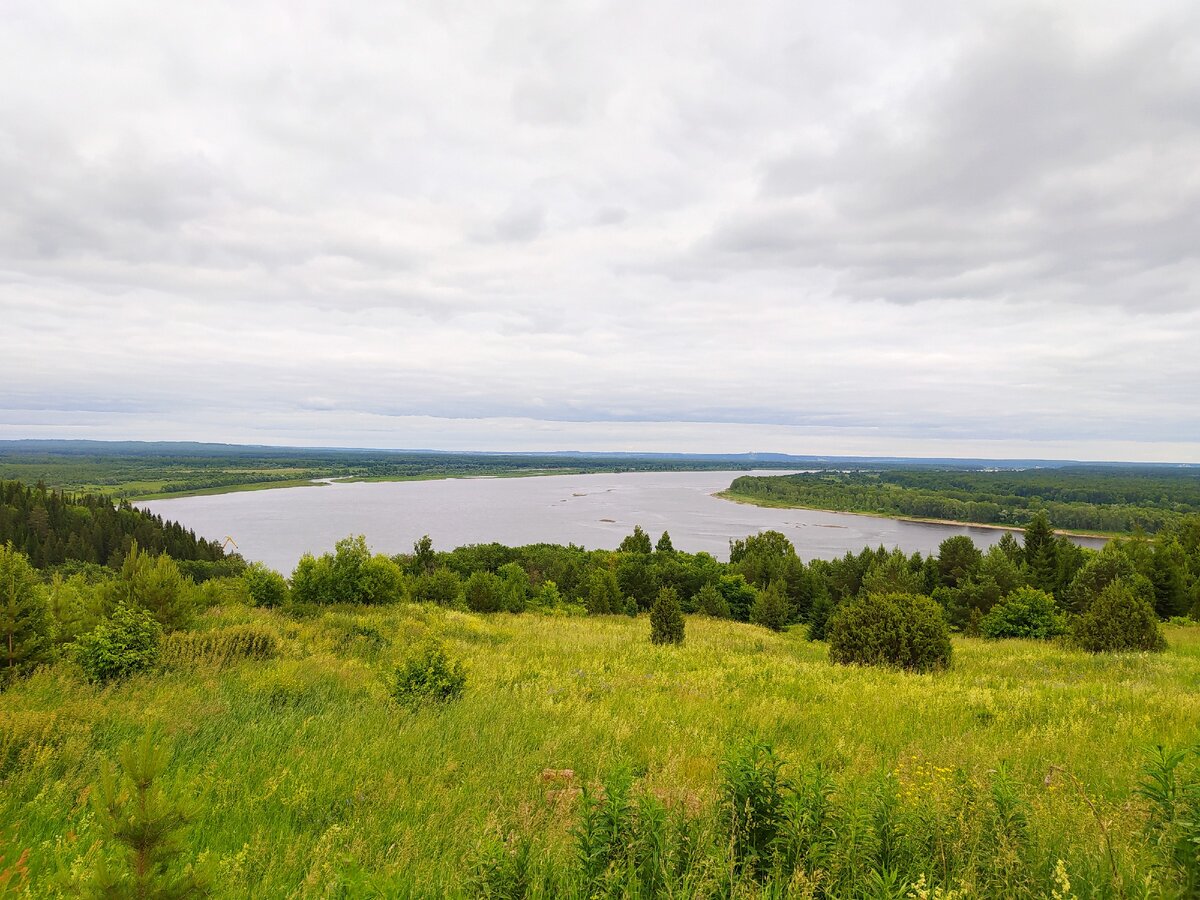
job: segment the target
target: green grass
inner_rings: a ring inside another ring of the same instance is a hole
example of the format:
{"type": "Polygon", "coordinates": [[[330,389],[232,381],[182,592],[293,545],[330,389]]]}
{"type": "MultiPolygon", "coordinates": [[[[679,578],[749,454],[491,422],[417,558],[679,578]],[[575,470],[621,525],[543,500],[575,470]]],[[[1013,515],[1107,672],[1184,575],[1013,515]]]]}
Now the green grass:
{"type": "Polygon", "coordinates": [[[405,604],[382,610],[346,608],[298,621],[273,612],[234,608],[208,613],[204,628],[255,622],[280,634],[279,659],[164,671],[104,689],[82,683],[65,662],[41,671],[0,696],[0,837],[29,850],[34,896],[49,895],[51,872],[80,862],[95,833],[85,801],[101,760],[144,729],[155,728],[174,749],[166,781],[170,795],[197,797],[201,811],[189,834],[190,849],[215,865],[220,896],[333,896],[349,873],[365,871],[434,893],[456,891],[483,839],[512,830],[530,833],[552,854],[565,855],[574,814],[572,805],[548,798],[543,769],[574,769],[585,784],[629,764],[643,788],[688,809],[715,802],[718,762],[729,746],[748,734],[766,739],[793,766],[820,763],[845,780],[891,771],[907,796],[936,797],[956,776],[982,780],[1004,763],[1028,802],[1032,824],[1061,842],[1063,856],[1101,866],[1101,836],[1089,805],[1065,782],[1042,783],[1051,765],[1067,767],[1108,823],[1122,867],[1142,876],[1151,871],[1140,806],[1129,798],[1147,746],[1194,744],[1200,723],[1200,628],[1167,628],[1170,649],[1162,655],[1091,656],[1040,643],[956,639],[951,671],[925,676],[830,666],[825,645],[745,625],[691,617],[683,647],[652,647],[646,619],[478,615],[405,604]],[[385,678],[404,655],[429,633],[469,666],[466,696],[444,708],[408,713],[389,700],[385,678]]]}

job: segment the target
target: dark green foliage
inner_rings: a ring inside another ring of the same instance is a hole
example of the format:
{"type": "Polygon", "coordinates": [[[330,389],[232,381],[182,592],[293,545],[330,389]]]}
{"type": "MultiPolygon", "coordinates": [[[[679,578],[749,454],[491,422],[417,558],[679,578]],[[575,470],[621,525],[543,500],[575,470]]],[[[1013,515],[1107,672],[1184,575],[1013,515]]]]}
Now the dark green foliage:
{"type": "Polygon", "coordinates": [[[1063,607],[1072,613],[1084,613],[1108,585],[1118,580],[1122,581],[1133,590],[1136,595],[1145,600],[1152,606],[1155,600],[1153,585],[1143,576],[1139,574],[1129,556],[1122,552],[1116,543],[1112,541],[1098,553],[1091,554],[1072,580],[1061,598],[1063,607]]]}
{"type": "MultiPolygon", "coordinates": [[[[1196,469],[1100,465],[1026,469],[1019,471],[967,471],[946,467],[890,467],[872,472],[821,472],[779,476],[743,476],[734,480],[729,492],[737,497],[763,501],[769,504],[993,524],[1023,526],[1042,512],[1060,528],[1128,533],[1139,527],[1151,535],[1200,510],[1200,473],[1196,469]]],[[[1036,549],[1027,558],[1031,566],[1036,549]]]]}
{"type": "Polygon", "coordinates": [[[924,589],[924,578],[919,556],[915,562],[897,548],[887,555],[882,561],[878,560],[874,561],[862,579],[860,593],[921,593],[924,589]]]}
{"type": "Polygon", "coordinates": [[[1108,584],[1082,614],[1076,617],[1070,626],[1069,639],[1074,646],[1092,653],[1134,651],[1149,651],[1158,652],[1166,649],[1166,642],[1151,604],[1144,598],[1136,595],[1127,583],[1119,579],[1108,584]]]}
{"type": "Polygon", "coordinates": [[[1178,541],[1173,539],[1161,539],[1154,544],[1146,574],[1154,587],[1156,613],[1162,618],[1186,614],[1191,606],[1188,588],[1188,560],[1187,553],[1178,541]]]}
{"type": "Polygon", "coordinates": [[[759,593],[750,611],[750,622],[777,632],[783,631],[789,622],[788,608],[782,582],[773,582],[763,591],[759,593]]]}
{"type": "Polygon", "coordinates": [[[474,612],[481,613],[499,612],[505,608],[505,584],[497,575],[484,571],[476,571],[467,579],[464,589],[464,595],[467,608],[474,612]]]}
{"type": "Polygon", "coordinates": [[[842,606],[829,623],[830,660],[834,663],[888,666],[918,672],[925,672],[947,667],[951,660],[951,647],[948,628],[942,609],[932,599],[920,595],[888,594],[861,597],[842,606]]]}
{"type": "Polygon", "coordinates": [[[457,700],[464,693],[466,682],[466,672],[461,662],[450,659],[443,648],[435,641],[426,641],[416,653],[396,668],[391,692],[394,699],[401,705],[413,710],[428,705],[439,704],[457,700]]]}
{"type": "Polygon", "coordinates": [[[942,585],[951,588],[958,587],[975,573],[982,562],[982,554],[968,535],[960,535],[943,540],[939,546],[938,559],[939,576],[942,585]]]}
{"type": "Polygon", "coordinates": [[[1064,619],[1058,611],[1053,596],[1035,588],[1023,587],[1010,594],[994,606],[979,622],[979,632],[984,637],[993,639],[1020,638],[1047,639],[1063,633],[1065,629],[1064,619]]]}
{"type": "Polygon", "coordinates": [[[431,572],[418,575],[413,586],[413,599],[417,602],[427,602],[449,607],[458,605],[463,596],[463,584],[459,574],[447,568],[437,568],[431,572]]]}
{"type": "Polygon", "coordinates": [[[496,571],[503,583],[503,605],[506,612],[519,613],[524,611],[530,599],[532,588],[528,574],[518,563],[512,562],[503,565],[496,571]]]}
{"type": "Polygon", "coordinates": [[[100,594],[105,611],[110,611],[121,605],[145,609],[168,631],[188,627],[196,613],[197,597],[194,584],[183,576],[174,560],[163,553],[156,557],[144,552],[135,542],[122,564],[117,577],[101,586],[100,594]]]}
{"type": "Polygon", "coordinates": [[[729,605],[714,583],[708,582],[701,589],[697,595],[695,604],[697,612],[715,618],[728,619],[731,615],[729,605]]]}
{"type": "Polygon", "coordinates": [[[25,556],[8,543],[0,546],[0,687],[31,669],[46,658],[50,643],[50,625],[47,617],[46,606],[36,574],[25,556]]]}
{"type": "Polygon", "coordinates": [[[685,623],[676,592],[671,588],[662,588],[650,612],[650,641],[655,644],[681,644],[684,640],[685,623]]]}
{"type": "Polygon", "coordinates": [[[639,554],[650,554],[653,550],[651,541],[649,535],[644,531],[640,525],[635,525],[634,532],[624,538],[618,548],[620,552],[639,554]]]}
{"type": "Polygon", "coordinates": [[[671,538],[668,532],[664,530],[661,535],[655,546],[655,553],[671,553],[675,552],[671,538]]]}
{"type": "Polygon", "coordinates": [[[153,554],[164,553],[179,559],[217,561],[224,557],[219,543],[196,538],[194,532],[123,502],[115,505],[110,498],[91,494],[72,494],[48,489],[41,483],[31,487],[16,481],[0,481],[0,546],[10,541],[29,557],[31,564],[38,568],[54,566],[69,560],[103,564],[121,560],[134,542],[153,554]]]}
{"type": "Polygon", "coordinates": [[[656,562],[646,553],[623,554],[617,564],[616,573],[618,585],[623,596],[636,598],[640,609],[648,609],[652,604],[661,586],[656,577],[656,562]]]}
{"type": "Polygon", "coordinates": [[[184,832],[196,813],[191,805],[168,798],[160,783],[169,757],[150,732],[146,732],[138,744],[126,746],[121,752],[121,774],[105,764],[91,798],[92,809],[106,848],[121,861],[115,868],[108,853],[99,853],[93,873],[80,887],[83,896],[113,900],[178,900],[209,895],[209,878],[195,866],[183,862],[184,832]]]}
{"type": "Polygon", "coordinates": [[[587,593],[584,597],[584,604],[589,614],[594,615],[602,615],[624,611],[624,600],[616,576],[611,570],[599,568],[593,570],[588,581],[587,593]]]}
{"type": "Polygon", "coordinates": [[[745,622],[749,620],[749,613],[758,595],[756,590],[739,574],[727,574],[720,576],[717,587],[729,608],[731,617],[735,620],[745,622]]]}
{"type": "Polygon", "coordinates": [[[427,574],[433,571],[436,566],[436,555],[433,550],[432,540],[427,533],[415,542],[409,568],[410,573],[416,575],[427,574]]]}
{"type": "Polygon", "coordinates": [[[117,605],[108,618],[78,640],[74,646],[77,660],[87,677],[93,681],[104,683],[125,677],[153,667],[159,659],[162,628],[148,610],[122,603],[117,605]]]}
{"type": "Polygon", "coordinates": [[[255,563],[247,567],[242,576],[254,606],[271,608],[282,606],[288,600],[288,586],[284,576],[260,563],[255,563]]]}

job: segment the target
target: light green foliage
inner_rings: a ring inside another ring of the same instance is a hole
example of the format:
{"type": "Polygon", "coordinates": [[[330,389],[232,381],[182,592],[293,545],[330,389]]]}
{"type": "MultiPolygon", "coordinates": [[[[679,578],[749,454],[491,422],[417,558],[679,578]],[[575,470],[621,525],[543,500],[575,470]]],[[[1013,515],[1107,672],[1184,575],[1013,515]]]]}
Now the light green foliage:
{"type": "Polygon", "coordinates": [[[399,602],[404,596],[404,575],[399,565],[387,556],[380,554],[372,556],[363,535],[346,537],[337,542],[333,554],[326,553],[319,557],[306,553],[299,561],[291,579],[292,596],[296,602],[306,604],[357,603],[382,604],[399,602]]]}
{"type": "Polygon", "coordinates": [[[799,628],[780,633],[704,616],[688,617],[686,643],[667,652],[646,642],[645,618],[478,615],[428,604],[315,610],[309,618],[245,606],[208,611],[199,622],[206,630],[253,623],[281,634],[280,655],[215,669],[195,665],[134,678],[107,689],[81,684],[72,666],[57,662],[10,686],[0,700],[0,835],[18,858],[27,848],[32,897],[55,896],[50,876],[60,865],[86,871],[96,833],[93,816],[78,800],[95,778],[97,760],[150,722],[172,738],[174,760],[163,783],[169,795],[197,800],[186,853],[212,862],[216,897],[361,896],[462,896],[481,848],[496,835],[514,835],[503,851],[520,855],[522,834],[534,841],[525,881],[543,897],[577,897],[578,790],[622,768],[633,775],[630,799],[662,800],[664,824],[639,830],[642,859],[659,859],[675,897],[865,897],[885,866],[898,881],[976,898],[1050,898],[1060,858],[1078,897],[1117,898],[1097,820],[1106,822],[1127,898],[1140,897],[1149,877],[1164,898],[1187,896],[1165,863],[1168,850],[1146,834],[1147,802],[1132,796],[1148,746],[1192,747],[1200,715],[1200,627],[1163,627],[1171,646],[1162,655],[1089,655],[1046,641],[954,640],[954,667],[931,678],[884,668],[830,666],[825,645],[806,642],[799,628]],[[720,892],[730,864],[718,811],[725,784],[717,764],[743,733],[773,745],[792,790],[784,790],[784,825],[764,881],[720,892]],[[468,691],[433,714],[402,715],[389,695],[392,671],[429,635],[437,635],[451,658],[470,661],[468,691]],[[991,782],[1005,763],[1018,806],[994,811],[991,782]],[[990,822],[1019,821],[1022,812],[1028,825],[1002,840],[990,822]],[[574,771],[562,790],[546,779],[546,769],[574,771]],[[1079,783],[1058,775],[1044,784],[1050,764],[1063,766],[1079,783]],[[542,891],[545,866],[557,880],[542,891]]]}
{"type": "Polygon", "coordinates": [[[464,590],[465,601],[467,608],[476,613],[489,613],[502,611],[505,606],[505,584],[496,574],[484,571],[476,571],[467,579],[464,590]]]}
{"type": "Polygon", "coordinates": [[[992,639],[1017,638],[1047,639],[1062,634],[1065,629],[1065,620],[1058,610],[1053,597],[1035,588],[1023,587],[1010,594],[994,606],[980,621],[979,628],[981,636],[992,639]]]}
{"type": "Polygon", "coordinates": [[[169,667],[198,666],[217,668],[247,659],[256,660],[271,659],[278,655],[280,642],[277,633],[260,625],[246,624],[204,631],[178,632],[166,636],[161,646],[161,662],[169,667]]]}
{"type": "Polygon", "coordinates": [[[841,607],[834,616],[829,626],[830,658],[834,663],[884,666],[920,672],[947,668],[951,660],[951,645],[948,628],[941,608],[929,598],[919,595],[895,594],[880,595],[876,594],[859,598],[841,607]]]}
{"type": "Polygon", "coordinates": [[[75,575],[64,579],[60,573],[55,573],[46,587],[46,605],[51,624],[52,638],[55,644],[60,645],[72,643],[98,623],[101,617],[96,590],[82,575],[75,575]]]}
{"type": "Polygon", "coordinates": [[[1157,849],[1180,888],[1179,897],[1200,897],[1200,746],[1172,751],[1159,746],[1152,751],[1141,773],[1141,782],[1135,793],[1150,805],[1149,816],[1146,829],[1148,837],[1157,849]]]}
{"type": "Polygon", "coordinates": [[[1117,543],[1111,541],[1099,552],[1090,554],[1069,585],[1061,598],[1063,607],[1073,613],[1084,613],[1109,584],[1120,579],[1138,596],[1153,606],[1154,598],[1153,585],[1137,571],[1130,557],[1122,552],[1117,543]]]}
{"type": "Polygon", "coordinates": [[[738,621],[745,622],[749,620],[749,612],[757,598],[758,593],[746,580],[741,574],[722,574],[719,579],[717,586],[730,610],[731,617],[738,621]]]}
{"type": "Polygon", "coordinates": [[[1108,584],[1082,614],[1072,621],[1069,634],[1071,642],[1079,648],[1093,653],[1131,651],[1163,651],[1167,646],[1151,603],[1139,596],[1123,581],[1119,579],[1108,584]]]}
{"type": "Polygon", "coordinates": [[[754,624],[762,626],[774,631],[782,631],[787,626],[788,618],[788,611],[787,602],[782,582],[775,581],[771,583],[764,591],[760,592],[751,608],[750,615],[750,621],[754,624]]]}
{"type": "Polygon", "coordinates": [[[161,784],[168,757],[151,732],[146,732],[138,743],[125,746],[121,752],[120,775],[108,764],[103,765],[99,781],[92,792],[91,805],[105,848],[98,853],[94,870],[80,886],[82,896],[108,900],[178,900],[209,895],[208,875],[186,862],[186,827],[197,815],[193,806],[168,797],[161,784]],[[116,866],[105,849],[118,858],[116,866]]]}
{"type": "Polygon", "coordinates": [[[652,644],[682,644],[684,640],[685,623],[676,592],[671,588],[662,588],[650,612],[650,639],[652,644]]]}
{"type": "Polygon", "coordinates": [[[441,645],[433,641],[426,641],[416,653],[396,668],[391,696],[401,705],[414,710],[427,705],[445,703],[459,699],[465,690],[466,674],[461,662],[450,659],[441,645]]]}
{"type": "Polygon", "coordinates": [[[104,611],[110,613],[121,604],[146,610],[168,631],[187,627],[194,618],[197,602],[196,585],[182,575],[176,562],[164,553],[156,556],[144,553],[135,542],[126,556],[116,577],[100,586],[104,611]]]}
{"type": "Polygon", "coordinates": [[[93,681],[103,683],[126,677],[154,666],[159,659],[162,634],[162,627],[147,609],[119,603],[110,616],[78,640],[74,646],[76,658],[84,672],[93,681]]]}
{"type": "Polygon", "coordinates": [[[784,793],[791,788],[782,774],[782,761],[776,757],[772,747],[760,742],[750,742],[729,751],[721,762],[722,791],[720,811],[724,833],[729,835],[728,843],[733,867],[738,874],[754,877],[769,871],[779,835],[785,821],[785,806],[784,793]]]}
{"type": "Polygon", "coordinates": [[[463,581],[456,572],[444,567],[417,576],[413,585],[413,598],[416,602],[431,603],[447,607],[457,606],[463,599],[463,581]]]}
{"type": "Polygon", "coordinates": [[[252,563],[242,575],[253,604],[260,607],[272,608],[284,605],[288,599],[288,587],[285,577],[261,563],[252,563]]]}
{"type": "Polygon", "coordinates": [[[564,599],[558,588],[557,584],[552,580],[545,580],[530,599],[530,605],[537,609],[545,611],[553,610],[563,604],[564,599]]]}
{"type": "Polygon", "coordinates": [[[20,675],[29,671],[47,656],[50,640],[50,628],[46,613],[46,606],[36,574],[23,554],[19,552],[10,543],[0,547],[0,687],[20,675]]]}

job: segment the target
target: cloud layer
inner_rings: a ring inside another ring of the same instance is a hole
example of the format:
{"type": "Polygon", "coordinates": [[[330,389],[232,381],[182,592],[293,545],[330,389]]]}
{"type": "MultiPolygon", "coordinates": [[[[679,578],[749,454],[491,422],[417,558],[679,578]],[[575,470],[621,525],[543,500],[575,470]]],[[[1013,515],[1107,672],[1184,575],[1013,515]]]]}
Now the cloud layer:
{"type": "Polygon", "coordinates": [[[1188,2],[851,4],[842,9],[793,4],[517,3],[489,13],[472,4],[16,3],[0,25],[0,238],[0,436],[148,437],[337,445],[498,449],[682,449],[1200,459],[1200,167],[1200,13],[1188,2]]]}

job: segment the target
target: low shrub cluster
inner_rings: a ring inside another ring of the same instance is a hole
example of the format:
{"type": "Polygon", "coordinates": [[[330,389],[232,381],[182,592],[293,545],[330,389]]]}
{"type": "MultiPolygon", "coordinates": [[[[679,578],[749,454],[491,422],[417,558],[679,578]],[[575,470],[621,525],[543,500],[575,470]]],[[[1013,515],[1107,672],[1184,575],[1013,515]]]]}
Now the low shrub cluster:
{"type": "Polygon", "coordinates": [[[918,672],[926,672],[949,667],[952,653],[948,626],[942,608],[930,598],[911,594],[874,594],[864,596],[845,605],[835,614],[829,625],[830,660],[836,663],[886,666],[918,672]]]}
{"type": "Polygon", "coordinates": [[[414,710],[424,706],[449,702],[462,696],[466,683],[466,672],[461,662],[450,659],[441,645],[429,640],[418,651],[395,670],[391,691],[393,699],[402,706],[414,710]]]}
{"type": "Polygon", "coordinates": [[[75,657],[88,678],[94,682],[107,683],[151,668],[159,661],[162,637],[162,627],[148,610],[122,603],[117,605],[109,617],[79,639],[75,645],[75,657]]]}
{"type": "Polygon", "coordinates": [[[259,625],[237,625],[208,631],[186,632],[177,632],[167,636],[162,643],[161,662],[169,666],[203,666],[219,668],[241,660],[261,660],[277,657],[279,649],[279,637],[274,631],[259,625]]]}

